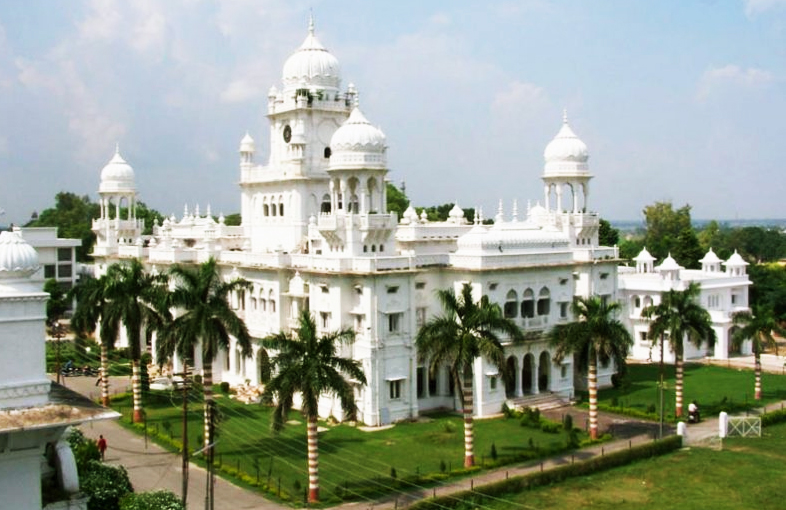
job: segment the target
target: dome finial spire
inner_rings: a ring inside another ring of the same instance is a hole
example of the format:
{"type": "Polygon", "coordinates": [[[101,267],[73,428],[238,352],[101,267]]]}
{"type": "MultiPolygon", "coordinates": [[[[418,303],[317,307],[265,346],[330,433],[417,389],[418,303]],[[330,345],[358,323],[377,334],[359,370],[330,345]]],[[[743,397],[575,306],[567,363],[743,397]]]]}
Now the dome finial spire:
{"type": "Polygon", "coordinates": [[[567,109],[565,108],[563,108],[563,124],[568,124],[568,118],[567,109]]]}
{"type": "Polygon", "coordinates": [[[116,141],[116,149],[115,154],[118,155],[119,155],[119,141],[116,141]]]}
{"type": "Polygon", "coordinates": [[[309,16],[309,32],[312,36],[313,35],[315,30],[314,24],[313,9],[310,9],[309,16]]]}

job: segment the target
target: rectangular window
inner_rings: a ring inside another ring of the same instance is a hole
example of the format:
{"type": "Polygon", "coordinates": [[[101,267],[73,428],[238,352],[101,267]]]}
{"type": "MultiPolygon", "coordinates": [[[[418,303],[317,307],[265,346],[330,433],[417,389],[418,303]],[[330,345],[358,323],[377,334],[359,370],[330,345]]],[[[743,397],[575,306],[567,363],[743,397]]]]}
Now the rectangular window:
{"type": "Polygon", "coordinates": [[[358,333],[363,333],[364,328],[365,316],[363,315],[356,315],[355,318],[355,332],[358,333]]]}
{"type": "Polygon", "coordinates": [[[561,302],[560,304],[559,302],[560,312],[560,318],[567,318],[568,316],[569,303],[565,302],[561,302]]]}
{"type": "Polygon", "coordinates": [[[490,379],[490,388],[491,390],[495,390],[497,386],[497,377],[495,376],[491,376],[490,379]]]}
{"type": "Polygon", "coordinates": [[[640,340],[640,344],[644,346],[645,346],[649,344],[648,339],[648,335],[646,331],[641,331],[639,334],[640,340]]]}
{"type": "Polygon", "coordinates": [[[432,395],[436,395],[437,393],[437,373],[432,373],[429,369],[428,374],[428,380],[429,394],[432,395]]]}
{"type": "Polygon", "coordinates": [[[60,262],[70,262],[72,259],[72,248],[57,248],[57,260],[60,262]]]}
{"type": "Polygon", "coordinates": [[[55,278],[56,276],[56,266],[53,264],[48,264],[44,266],[44,276],[46,279],[55,278]]]}
{"type": "Polygon", "coordinates": [[[425,282],[417,282],[415,283],[415,287],[417,290],[421,290],[425,288],[425,282]]]}
{"type": "Polygon", "coordinates": [[[388,286],[386,290],[388,294],[394,294],[398,292],[399,286],[388,286]]]}
{"type": "Polygon", "coordinates": [[[329,329],[330,325],[331,313],[329,312],[320,312],[320,324],[322,329],[329,329]]]}
{"type": "Polygon", "coordinates": [[[416,327],[419,329],[425,325],[426,321],[427,311],[427,307],[417,307],[416,310],[416,327]]]}
{"type": "Polygon", "coordinates": [[[417,367],[417,398],[425,398],[425,390],[427,382],[426,379],[426,367],[417,367]]]}
{"type": "Polygon", "coordinates": [[[325,284],[320,285],[320,286],[322,293],[329,293],[329,287],[325,284]]]}
{"type": "Polygon", "coordinates": [[[396,400],[401,398],[401,380],[396,380],[394,381],[389,381],[389,396],[391,400],[396,400]]]}
{"type": "Polygon", "coordinates": [[[391,333],[398,333],[401,331],[403,319],[403,313],[392,313],[388,315],[388,331],[391,333]]]}
{"type": "Polygon", "coordinates": [[[738,302],[738,297],[736,294],[732,294],[731,297],[731,303],[732,305],[736,305],[738,302]]]}
{"type": "Polygon", "coordinates": [[[65,264],[60,264],[58,267],[58,277],[61,278],[71,278],[72,274],[72,265],[69,263],[63,263],[65,264]]]}

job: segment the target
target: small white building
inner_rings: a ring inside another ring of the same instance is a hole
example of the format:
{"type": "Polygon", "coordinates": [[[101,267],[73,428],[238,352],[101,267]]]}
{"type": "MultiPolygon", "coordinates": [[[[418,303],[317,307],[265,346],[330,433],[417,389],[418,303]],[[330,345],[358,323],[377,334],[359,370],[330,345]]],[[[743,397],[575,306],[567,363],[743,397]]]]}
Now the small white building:
{"type": "MultiPolygon", "coordinates": [[[[751,284],[746,272],[747,263],[735,252],[725,263],[710,249],[701,261],[702,270],[691,270],[681,267],[670,255],[658,266],[654,265],[655,260],[645,248],[634,260],[635,267],[619,267],[619,291],[624,313],[622,319],[635,339],[631,354],[632,358],[645,361],[656,361],[660,359],[660,348],[648,337],[649,321],[640,315],[647,306],[659,304],[664,293],[672,290],[683,291],[691,282],[700,285],[699,303],[709,312],[717,340],[713,347],[704,342],[699,349],[686,340],[684,344],[684,356],[686,360],[707,357],[726,360],[732,352],[731,337],[733,330],[733,313],[749,310],[748,288],[751,284]]],[[[667,340],[664,346],[664,360],[674,362],[674,356],[667,340]]],[[[744,342],[740,354],[751,354],[750,342],[744,342]]]]}
{"type": "MultiPolygon", "coordinates": [[[[410,208],[399,218],[386,210],[387,141],[383,132],[369,122],[359,108],[357,88],[351,84],[342,91],[339,63],[317,39],[312,24],[302,45],[284,63],[281,88],[271,87],[266,111],[270,127],[267,165],[256,164],[258,149],[248,132],[239,142],[241,226],[230,226],[195,207],[154,226],[152,236],[142,236],[142,223],[135,218],[136,189],[134,169],[117,153],[102,171],[99,189],[102,216],[92,224],[98,240],[94,252],[99,275],[116,262],[138,257],[150,271],[164,271],[173,263],[199,263],[215,257],[226,279],[241,277],[252,282],[252,288],[233,297],[233,303],[255,340],[252,357],[244,358],[234,344],[216,360],[212,371],[217,378],[232,383],[261,383],[268,356],[259,340],[275,332],[295,327],[300,310],[310,310],[321,332],[351,326],[356,332],[356,342],[342,353],[361,362],[369,384],[355,389],[360,421],[374,426],[417,416],[423,410],[457,407],[456,396],[446,369],[430,375],[414,349],[415,334],[426,321],[442,312],[435,291],[471,284],[476,299],[486,295],[523,329],[528,341],[516,344],[506,339],[504,344],[511,380],[503,385],[497,369],[477,360],[473,368],[475,409],[479,417],[499,413],[504,401],[546,393],[572,398],[574,390],[574,365],[571,358],[557,364],[543,336],[551,326],[571,320],[570,304],[574,296],[600,295],[612,301],[617,297],[618,249],[598,245],[599,216],[589,208],[588,150],[564,118],[557,136],[545,147],[542,178],[543,202],[520,211],[515,202],[506,214],[501,203],[492,224],[485,224],[482,210],[469,222],[457,205],[445,222],[430,222],[410,208]],[[121,207],[127,207],[127,215],[120,217],[121,207]]],[[[320,414],[341,417],[340,405],[325,399],[320,414]]],[[[610,368],[601,371],[600,382],[609,384],[610,368]]],[[[509,185],[520,186],[518,178],[509,185]]]]}
{"type": "Polygon", "coordinates": [[[86,499],[80,495],[75,463],[70,448],[62,436],[67,427],[88,421],[116,417],[117,413],[102,408],[58,385],[50,383],[45,371],[45,305],[49,295],[41,291],[41,281],[31,277],[41,269],[35,249],[16,233],[7,231],[0,233],[0,374],[0,507],[12,509],[86,509],[86,499]],[[56,491],[43,490],[41,486],[56,487],[56,491]]]}
{"type": "Polygon", "coordinates": [[[20,235],[31,246],[37,251],[40,269],[31,276],[32,280],[42,282],[49,279],[54,279],[60,284],[64,291],[68,291],[77,283],[79,276],[79,265],[76,260],[76,247],[81,246],[81,239],[59,238],[57,234],[57,227],[14,227],[13,231],[20,235]]]}

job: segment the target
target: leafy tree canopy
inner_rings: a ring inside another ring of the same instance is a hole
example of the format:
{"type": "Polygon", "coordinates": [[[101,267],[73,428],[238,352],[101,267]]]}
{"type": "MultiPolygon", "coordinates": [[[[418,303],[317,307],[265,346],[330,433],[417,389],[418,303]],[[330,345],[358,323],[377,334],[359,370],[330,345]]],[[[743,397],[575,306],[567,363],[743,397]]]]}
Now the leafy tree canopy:
{"type": "Polygon", "coordinates": [[[386,184],[387,212],[396,212],[399,219],[403,217],[404,212],[410,204],[410,201],[404,192],[388,181],[386,184]]]}
{"type": "Polygon", "coordinates": [[[648,250],[656,259],[661,260],[670,254],[676,259],[678,263],[688,268],[697,268],[701,266],[697,261],[703,257],[703,253],[695,232],[691,224],[690,205],[686,205],[676,210],[672,206],[671,202],[665,201],[646,206],[643,211],[646,222],[646,232],[644,240],[644,244],[648,250]]]}
{"type": "Polygon", "coordinates": [[[618,230],[612,227],[609,221],[601,218],[599,228],[599,244],[602,246],[617,246],[619,243],[619,238],[620,234],[618,230]]]}

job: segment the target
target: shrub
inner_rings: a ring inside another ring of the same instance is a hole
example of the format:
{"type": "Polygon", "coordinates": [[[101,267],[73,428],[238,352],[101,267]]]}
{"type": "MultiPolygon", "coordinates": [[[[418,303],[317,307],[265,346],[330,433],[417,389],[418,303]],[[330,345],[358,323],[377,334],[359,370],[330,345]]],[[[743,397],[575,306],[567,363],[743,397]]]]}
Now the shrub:
{"type": "Polygon", "coordinates": [[[90,461],[96,461],[100,460],[100,453],[97,447],[97,442],[84,436],[82,431],[75,428],[71,428],[66,439],[70,446],[74,455],[78,473],[80,477],[84,475],[88,467],[90,461]]]}
{"type": "Polygon", "coordinates": [[[83,493],[89,496],[87,510],[120,510],[120,498],[133,491],[132,486],[125,468],[106,465],[94,460],[88,463],[85,475],[81,480],[81,489],[83,493]]]}
{"type": "Polygon", "coordinates": [[[201,374],[196,374],[193,378],[193,383],[194,381],[195,385],[200,386],[203,384],[203,379],[201,374]]]}
{"type": "Polygon", "coordinates": [[[573,429],[573,419],[572,415],[568,414],[565,414],[563,418],[563,430],[568,431],[572,431],[573,429]]]}
{"type": "Polygon", "coordinates": [[[185,510],[179,497],[170,491],[162,490],[140,493],[128,493],[120,500],[120,510],[185,510]]]}
{"type": "Polygon", "coordinates": [[[390,476],[392,479],[396,479],[397,477],[397,472],[395,468],[396,467],[391,467],[390,472],[390,476]]]}
{"type": "Polygon", "coordinates": [[[498,458],[498,454],[496,446],[494,442],[492,442],[490,455],[493,460],[496,461],[498,458]]]}
{"type": "Polygon", "coordinates": [[[544,420],[541,424],[541,430],[544,432],[554,434],[559,433],[563,426],[564,425],[554,422],[544,420]]]}
{"type": "Polygon", "coordinates": [[[230,390],[230,387],[229,382],[223,380],[220,384],[220,391],[225,395],[229,394],[230,390]]]}

